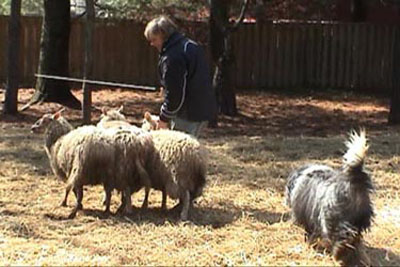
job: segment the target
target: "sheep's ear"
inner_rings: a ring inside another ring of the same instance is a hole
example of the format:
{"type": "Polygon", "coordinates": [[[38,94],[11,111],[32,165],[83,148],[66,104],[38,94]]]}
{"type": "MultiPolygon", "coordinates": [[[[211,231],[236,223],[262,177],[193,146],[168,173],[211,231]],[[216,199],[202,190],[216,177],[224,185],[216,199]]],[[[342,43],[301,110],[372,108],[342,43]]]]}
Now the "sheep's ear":
{"type": "Polygon", "coordinates": [[[104,107],[102,107],[101,110],[102,114],[107,115],[107,109],[104,107]]]}
{"type": "Polygon", "coordinates": [[[119,109],[118,108],[117,112],[122,113],[124,107],[122,104],[119,109]]]}
{"type": "Polygon", "coordinates": [[[94,105],[91,106],[92,110],[97,111],[98,111],[102,112],[102,108],[100,108],[94,105]]]}
{"type": "Polygon", "coordinates": [[[53,119],[53,116],[57,115],[55,114],[44,114],[41,118],[40,120],[51,119],[53,119]]]}
{"type": "Polygon", "coordinates": [[[61,109],[54,114],[52,115],[52,119],[55,120],[59,119],[61,117],[61,113],[66,109],[64,108],[61,109]]]}
{"type": "Polygon", "coordinates": [[[151,112],[146,111],[144,115],[144,117],[147,121],[151,122],[152,121],[152,117],[150,113],[151,112]]]}

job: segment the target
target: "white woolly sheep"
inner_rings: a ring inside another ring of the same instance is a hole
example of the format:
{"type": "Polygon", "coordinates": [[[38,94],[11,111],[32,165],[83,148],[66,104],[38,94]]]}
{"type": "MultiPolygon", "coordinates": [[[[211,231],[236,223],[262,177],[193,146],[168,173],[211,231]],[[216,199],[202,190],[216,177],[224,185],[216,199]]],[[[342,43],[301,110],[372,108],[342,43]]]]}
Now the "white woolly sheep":
{"type": "Polygon", "coordinates": [[[179,198],[179,203],[175,208],[182,211],[180,215],[182,220],[187,220],[189,209],[192,205],[194,199],[200,196],[206,181],[207,165],[207,151],[195,138],[182,132],[170,130],[159,130],[151,132],[154,144],[156,148],[159,152],[162,160],[166,167],[172,175],[174,181],[178,186],[178,191],[173,194],[169,193],[170,196],[175,194],[175,198],[179,198]]]}
{"type": "MultiPolygon", "coordinates": [[[[201,195],[204,186],[206,181],[207,163],[208,160],[206,148],[200,144],[197,139],[190,135],[185,133],[171,130],[165,130],[153,131],[156,127],[156,117],[147,112],[145,112],[142,129],[150,132],[152,136],[155,147],[159,152],[164,165],[159,168],[167,168],[168,172],[172,175],[175,185],[167,187],[167,193],[171,198],[175,199],[179,198],[179,204],[173,208],[181,211],[180,216],[182,220],[187,220],[189,211],[194,199],[201,195]]],[[[112,119],[118,120],[121,117],[118,111],[114,111],[112,119]]],[[[163,194],[162,208],[166,208],[166,195],[163,194]]],[[[150,179],[153,183],[152,187],[157,189],[154,182],[155,177],[150,174],[150,179]]],[[[148,193],[146,190],[145,203],[148,198],[148,193]]]]}
{"type": "Polygon", "coordinates": [[[152,147],[152,141],[150,136],[145,137],[138,139],[135,134],[129,131],[118,129],[103,130],[93,126],[84,126],[74,129],[58,112],[54,115],[46,114],[32,126],[32,131],[37,132],[45,132],[45,149],[49,158],[51,167],[54,173],[62,179],[67,181],[66,191],[64,200],[61,204],[66,205],[66,201],[70,190],[73,189],[77,199],[75,207],[68,217],[71,218],[75,217],[77,211],[82,208],[83,186],[91,184],[103,184],[106,194],[106,208],[105,212],[109,212],[111,192],[113,188],[124,192],[125,213],[130,213],[132,208],[130,200],[131,193],[130,188],[141,184],[150,184],[142,179],[146,177],[143,173],[142,165],[150,165],[142,155],[141,160],[145,162],[140,164],[138,154],[142,147],[152,147]]]}
{"type": "Polygon", "coordinates": [[[202,146],[196,138],[188,134],[182,132],[171,130],[160,130],[154,131],[156,124],[157,117],[152,115],[148,112],[145,112],[142,128],[151,132],[156,149],[160,152],[161,158],[167,168],[171,173],[178,186],[177,196],[180,200],[178,205],[174,208],[181,209],[181,220],[187,220],[189,209],[192,204],[194,199],[201,195],[204,186],[206,182],[207,164],[208,161],[207,152],[204,146],[202,146]]]}
{"type": "MultiPolygon", "coordinates": [[[[114,110],[108,110],[105,108],[100,109],[102,113],[100,119],[96,126],[102,129],[116,128],[129,130],[130,131],[137,135],[142,133],[141,129],[132,125],[127,121],[126,117],[122,114],[123,106],[121,105],[118,109],[114,110]]],[[[140,169],[144,171],[142,173],[144,181],[148,181],[148,176],[147,172],[145,172],[143,168],[140,169]]],[[[105,195],[103,199],[103,205],[106,205],[106,200],[107,196],[105,195]]],[[[142,208],[147,208],[147,202],[143,204],[142,208]]],[[[132,188],[135,192],[141,188],[132,188]]],[[[124,204],[124,201],[120,208],[122,208],[124,204]]],[[[148,187],[145,187],[147,191],[148,187]]]]}
{"type": "MultiPolygon", "coordinates": [[[[149,154],[147,157],[153,159],[147,162],[152,163],[142,168],[148,171],[146,171],[141,174],[146,176],[145,181],[151,180],[151,188],[162,191],[162,209],[165,210],[166,208],[167,188],[171,195],[178,191],[176,190],[177,185],[173,183],[172,177],[165,166],[161,161],[158,151],[153,151],[151,147],[149,147],[139,153],[140,155],[149,154]]],[[[119,109],[106,111],[104,108],[102,111],[101,119],[96,126],[107,130],[108,129],[115,128],[129,130],[140,136],[144,135],[149,135],[148,131],[145,131],[135,126],[128,123],[124,115],[121,112],[123,107],[122,105],[119,109]]],[[[150,187],[146,184],[142,184],[138,187],[131,188],[131,193],[138,191],[141,187],[145,187],[145,198],[142,205],[142,208],[148,208],[148,199],[150,187]]]]}

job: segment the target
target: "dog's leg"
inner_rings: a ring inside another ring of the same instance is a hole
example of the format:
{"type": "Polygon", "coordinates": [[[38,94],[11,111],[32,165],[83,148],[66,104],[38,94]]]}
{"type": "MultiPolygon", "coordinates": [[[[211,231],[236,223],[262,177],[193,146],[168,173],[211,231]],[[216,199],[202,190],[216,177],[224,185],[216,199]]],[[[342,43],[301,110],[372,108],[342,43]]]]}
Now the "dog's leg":
{"type": "Polygon", "coordinates": [[[338,261],[347,266],[366,266],[367,262],[369,262],[368,258],[364,258],[363,256],[361,247],[362,237],[359,231],[354,227],[348,223],[345,222],[338,225],[336,233],[332,238],[333,242],[333,248],[332,250],[334,258],[338,261]]]}
{"type": "Polygon", "coordinates": [[[309,245],[313,246],[315,244],[318,237],[319,236],[315,233],[310,231],[306,231],[306,233],[304,235],[304,241],[308,243],[309,245]]]}

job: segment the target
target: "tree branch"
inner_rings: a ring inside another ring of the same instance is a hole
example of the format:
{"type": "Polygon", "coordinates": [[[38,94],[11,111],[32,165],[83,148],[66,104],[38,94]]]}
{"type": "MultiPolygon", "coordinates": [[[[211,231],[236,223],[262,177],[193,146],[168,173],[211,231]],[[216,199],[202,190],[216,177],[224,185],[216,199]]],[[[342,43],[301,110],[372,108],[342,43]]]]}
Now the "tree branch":
{"type": "Polygon", "coordinates": [[[237,21],[230,27],[230,31],[234,31],[237,30],[238,26],[243,22],[245,15],[246,12],[248,7],[249,1],[250,0],[244,0],[241,10],[240,16],[239,17],[237,21]]]}
{"type": "Polygon", "coordinates": [[[73,19],[80,19],[80,18],[85,16],[87,12],[86,13],[86,9],[85,11],[81,12],[83,13],[77,14],[76,15],[71,18],[73,19]]]}

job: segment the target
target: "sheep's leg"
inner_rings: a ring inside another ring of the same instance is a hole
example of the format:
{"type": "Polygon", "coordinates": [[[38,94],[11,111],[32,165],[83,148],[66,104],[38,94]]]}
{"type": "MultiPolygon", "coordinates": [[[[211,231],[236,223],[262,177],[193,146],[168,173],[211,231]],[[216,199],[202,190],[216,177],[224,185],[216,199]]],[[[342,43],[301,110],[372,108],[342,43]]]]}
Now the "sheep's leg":
{"type": "Polygon", "coordinates": [[[118,208],[116,213],[120,213],[124,210],[125,206],[126,202],[125,204],[125,198],[124,193],[125,192],[121,191],[121,204],[118,208]]]}
{"type": "Polygon", "coordinates": [[[74,187],[73,190],[76,196],[76,204],[74,208],[70,214],[69,213],[68,219],[72,219],[75,218],[77,211],[82,209],[83,208],[82,204],[83,194],[83,190],[82,186],[78,187],[74,187]]]}
{"type": "Polygon", "coordinates": [[[148,200],[150,189],[150,188],[146,186],[145,189],[145,197],[141,208],[143,209],[147,209],[148,207],[148,200]]]}
{"type": "Polygon", "coordinates": [[[72,186],[71,184],[68,184],[65,191],[65,196],[63,200],[60,205],[61,206],[65,207],[67,206],[67,202],[68,196],[71,190],[72,186]]]}
{"type": "Polygon", "coordinates": [[[107,193],[105,191],[105,193],[102,200],[102,205],[105,206],[106,206],[107,193]]]}
{"type": "Polygon", "coordinates": [[[137,159],[135,162],[139,174],[140,180],[140,184],[145,187],[145,197],[142,205],[142,209],[146,209],[148,206],[148,199],[150,188],[152,185],[149,176],[147,172],[143,167],[143,166],[139,160],[137,159]]]}
{"type": "Polygon", "coordinates": [[[183,199],[183,205],[182,210],[180,216],[180,217],[182,221],[186,221],[188,219],[188,215],[190,204],[190,194],[188,190],[186,190],[183,199]]]}
{"type": "Polygon", "coordinates": [[[179,198],[179,202],[170,210],[173,212],[180,212],[182,210],[183,200],[182,198],[179,198]]]}
{"type": "Polygon", "coordinates": [[[129,188],[126,188],[124,191],[124,210],[125,214],[131,214],[133,213],[131,199],[131,193],[129,188]]]}
{"type": "Polygon", "coordinates": [[[105,206],[105,212],[104,210],[105,215],[108,215],[110,213],[110,209],[111,195],[112,189],[110,189],[110,188],[106,186],[104,189],[105,189],[105,201],[104,199],[105,204],[106,208],[105,206]]]}
{"type": "Polygon", "coordinates": [[[166,203],[167,201],[167,194],[165,189],[163,189],[162,192],[162,202],[161,209],[164,211],[168,210],[167,209],[166,203]]]}

